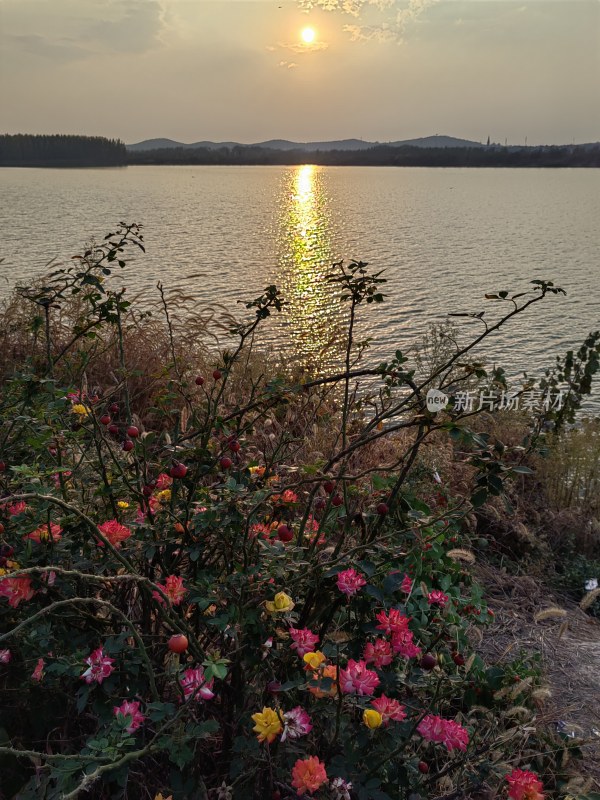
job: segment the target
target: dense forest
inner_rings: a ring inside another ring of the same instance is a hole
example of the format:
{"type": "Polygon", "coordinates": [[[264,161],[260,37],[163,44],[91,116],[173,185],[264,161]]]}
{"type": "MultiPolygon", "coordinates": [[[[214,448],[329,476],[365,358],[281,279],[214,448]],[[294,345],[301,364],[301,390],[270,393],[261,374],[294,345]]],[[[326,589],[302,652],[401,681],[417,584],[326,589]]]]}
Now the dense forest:
{"type": "Polygon", "coordinates": [[[57,167],[106,166],[120,166],[127,163],[127,152],[124,144],[121,140],[74,135],[39,135],[19,134],[17,135],[0,135],[0,166],[24,166],[28,167],[39,166],[57,167]]]}
{"type": "Polygon", "coordinates": [[[488,147],[425,148],[412,146],[401,146],[379,145],[369,149],[356,151],[338,150],[308,152],[303,150],[279,150],[247,146],[224,147],[216,149],[200,148],[175,148],[141,151],[128,151],[127,158],[129,164],[248,165],[290,165],[308,163],[342,166],[483,167],[600,167],[600,144],[591,146],[513,147],[492,146],[488,147]]]}

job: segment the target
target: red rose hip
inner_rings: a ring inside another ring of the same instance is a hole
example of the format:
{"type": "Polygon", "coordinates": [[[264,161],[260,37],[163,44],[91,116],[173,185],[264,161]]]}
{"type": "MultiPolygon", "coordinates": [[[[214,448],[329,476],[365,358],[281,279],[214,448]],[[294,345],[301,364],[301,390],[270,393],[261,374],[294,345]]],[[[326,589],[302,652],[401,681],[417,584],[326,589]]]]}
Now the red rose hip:
{"type": "Polygon", "coordinates": [[[222,378],[222,374],[220,370],[216,369],[215,369],[212,374],[214,380],[217,381],[221,379],[222,378]]]}
{"type": "Polygon", "coordinates": [[[197,376],[195,379],[195,384],[198,386],[202,386],[204,383],[205,382],[203,377],[201,376],[197,376]]]}
{"type": "Polygon", "coordinates": [[[226,470],[230,469],[233,463],[232,461],[229,457],[225,456],[220,459],[220,465],[222,469],[226,470]]]}
{"type": "Polygon", "coordinates": [[[283,542],[287,542],[291,541],[293,537],[293,533],[291,529],[285,524],[281,524],[278,528],[278,538],[283,542]]]}
{"type": "Polygon", "coordinates": [[[139,430],[136,426],[132,425],[130,425],[127,429],[126,433],[129,437],[133,439],[138,437],[139,435],[139,430]]]}
{"type": "Polygon", "coordinates": [[[435,656],[431,654],[425,654],[422,658],[420,662],[420,666],[424,669],[429,671],[433,669],[437,664],[437,660],[435,656]]]}
{"type": "Polygon", "coordinates": [[[168,646],[169,650],[175,653],[180,654],[186,651],[189,644],[188,639],[185,635],[181,634],[174,634],[168,641],[168,646]]]}
{"type": "Polygon", "coordinates": [[[181,479],[187,474],[188,468],[183,463],[179,462],[174,462],[172,466],[169,471],[169,474],[172,478],[181,479]]]}

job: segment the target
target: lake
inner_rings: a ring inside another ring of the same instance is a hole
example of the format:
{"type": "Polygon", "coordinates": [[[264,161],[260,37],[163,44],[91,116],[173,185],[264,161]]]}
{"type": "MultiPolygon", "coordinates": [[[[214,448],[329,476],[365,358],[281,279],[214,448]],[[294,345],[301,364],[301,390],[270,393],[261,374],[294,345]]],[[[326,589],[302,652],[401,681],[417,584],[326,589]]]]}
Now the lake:
{"type": "MultiPolygon", "coordinates": [[[[592,169],[477,169],[324,167],[305,165],[297,167],[157,166],[104,169],[0,169],[0,297],[7,297],[13,286],[41,275],[50,259],[67,260],[92,239],[101,240],[120,220],[143,223],[147,253],[131,260],[119,281],[147,303],[154,302],[158,280],[169,289],[186,293],[199,309],[218,304],[241,314],[237,301],[252,299],[270,282],[280,286],[289,304],[283,318],[269,325],[264,341],[299,358],[332,364],[339,352],[338,325],[343,316],[322,282],[334,261],[356,259],[367,261],[373,270],[385,270],[387,300],[381,307],[366,309],[359,327],[359,338],[373,337],[368,360],[375,365],[398,349],[414,347],[431,323],[445,322],[448,312],[484,312],[487,321],[497,318],[500,305],[484,299],[485,292],[529,290],[532,279],[552,280],[568,294],[549,298],[493,336],[483,355],[515,375],[524,372],[538,374],[569,348],[578,347],[590,330],[600,328],[600,171],[592,169]]],[[[465,337],[480,331],[481,323],[462,323],[465,337]]],[[[588,408],[600,409],[600,387],[588,408]]]]}

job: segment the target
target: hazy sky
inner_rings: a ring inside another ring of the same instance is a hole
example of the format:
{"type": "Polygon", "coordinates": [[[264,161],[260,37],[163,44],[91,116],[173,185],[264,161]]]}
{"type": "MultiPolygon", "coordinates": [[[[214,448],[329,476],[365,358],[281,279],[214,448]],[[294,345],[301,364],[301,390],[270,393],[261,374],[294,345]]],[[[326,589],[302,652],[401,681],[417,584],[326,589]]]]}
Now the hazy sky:
{"type": "Polygon", "coordinates": [[[83,133],[118,137],[129,143],[147,138],[166,137],[188,142],[205,139],[250,142],[273,138],[322,140],[354,137],[385,141],[442,133],[477,140],[528,144],[596,141],[600,139],[600,0],[295,0],[0,0],[0,133],[83,133]],[[303,44],[300,32],[308,26],[315,30],[315,42],[303,44]]]}

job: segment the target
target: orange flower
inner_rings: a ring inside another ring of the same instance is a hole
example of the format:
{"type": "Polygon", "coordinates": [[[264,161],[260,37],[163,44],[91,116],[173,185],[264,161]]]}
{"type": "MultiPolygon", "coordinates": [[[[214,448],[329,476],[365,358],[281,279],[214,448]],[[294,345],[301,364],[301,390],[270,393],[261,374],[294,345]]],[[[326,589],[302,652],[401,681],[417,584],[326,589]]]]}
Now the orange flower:
{"type": "Polygon", "coordinates": [[[315,755],[302,760],[298,758],[292,770],[292,784],[297,790],[298,796],[308,791],[311,795],[316,791],[328,780],[324,765],[315,755]]]}
{"type": "Polygon", "coordinates": [[[320,672],[314,672],[311,676],[312,681],[318,682],[318,687],[310,686],[308,687],[310,692],[317,698],[334,697],[337,692],[337,688],[338,668],[333,665],[328,665],[323,667],[320,672]],[[323,679],[331,679],[331,685],[326,689],[321,687],[323,679]]]}
{"type": "MultiPolygon", "coordinates": [[[[120,523],[115,519],[112,519],[98,526],[100,531],[112,545],[116,548],[120,547],[121,542],[127,539],[131,536],[131,531],[125,526],[120,523]]],[[[97,543],[102,547],[104,546],[104,542],[101,541],[97,543]]]]}
{"type": "Polygon", "coordinates": [[[62,529],[58,524],[52,523],[45,523],[38,527],[31,533],[24,537],[24,538],[32,540],[38,543],[47,542],[57,542],[60,540],[62,533],[62,529]]]}
{"type": "MultiPolygon", "coordinates": [[[[183,580],[181,577],[174,575],[168,575],[164,584],[157,583],[157,584],[174,606],[181,604],[188,591],[183,584],[183,580]]],[[[152,595],[154,599],[161,603],[165,603],[162,597],[158,592],[153,592],[152,595]]]]}

